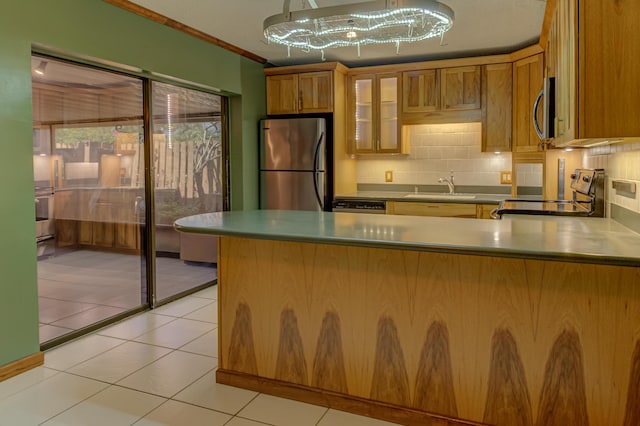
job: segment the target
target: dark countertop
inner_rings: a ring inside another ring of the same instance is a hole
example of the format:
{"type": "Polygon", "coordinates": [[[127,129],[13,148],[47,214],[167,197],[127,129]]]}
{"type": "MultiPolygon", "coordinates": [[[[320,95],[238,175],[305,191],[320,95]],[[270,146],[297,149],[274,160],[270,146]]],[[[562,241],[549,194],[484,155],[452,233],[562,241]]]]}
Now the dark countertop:
{"type": "Polygon", "coordinates": [[[245,211],[210,213],[181,218],[174,224],[178,231],[197,233],[252,238],[360,246],[378,248],[398,249],[560,261],[620,265],[640,267],[640,234],[634,232],[611,219],[520,215],[506,216],[501,220],[363,214],[272,210],[245,211]]]}

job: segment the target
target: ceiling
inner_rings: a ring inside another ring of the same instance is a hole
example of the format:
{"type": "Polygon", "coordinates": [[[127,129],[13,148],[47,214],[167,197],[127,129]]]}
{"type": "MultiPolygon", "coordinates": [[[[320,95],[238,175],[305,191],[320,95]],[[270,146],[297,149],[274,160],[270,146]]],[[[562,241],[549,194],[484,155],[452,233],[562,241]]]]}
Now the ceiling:
{"type": "MultiPolygon", "coordinates": [[[[439,0],[454,10],[455,18],[453,28],[446,33],[442,43],[439,38],[419,42],[402,44],[398,54],[394,44],[361,47],[360,58],[355,48],[338,48],[325,51],[325,61],[339,61],[350,67],[359,66],[396,63],[506,53],[537,43],[542,25],[546,0],[439,0]]],[[[321,52],[313,51],[308,53],[292,49],[289,57],[286,47],[274,44],[267,44],[263,34],[263,22],[265,18],[282,12],[284,0],[131,0],[131,2],[167,17],[266,59],[268,63],[278,66],[322,62],[321,52]]],[[[362,0],[316,0],[317,7],[324,7],[362,2],[362,0]]],[[[291,0],[291,11],[310,7],[306,0],[291,0]]]]}

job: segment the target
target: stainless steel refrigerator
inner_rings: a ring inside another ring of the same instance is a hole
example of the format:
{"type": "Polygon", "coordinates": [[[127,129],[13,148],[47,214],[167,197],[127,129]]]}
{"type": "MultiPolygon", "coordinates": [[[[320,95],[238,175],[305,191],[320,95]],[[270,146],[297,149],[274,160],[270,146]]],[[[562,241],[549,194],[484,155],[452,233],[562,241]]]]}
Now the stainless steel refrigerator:
{"type": "Polygon", "coordinates": [[[329,191],[327,163],[327,121],[323,118],[287,118],[265,119],[260,121],[260,209],[321,211],[331,204],[329,191]]]}

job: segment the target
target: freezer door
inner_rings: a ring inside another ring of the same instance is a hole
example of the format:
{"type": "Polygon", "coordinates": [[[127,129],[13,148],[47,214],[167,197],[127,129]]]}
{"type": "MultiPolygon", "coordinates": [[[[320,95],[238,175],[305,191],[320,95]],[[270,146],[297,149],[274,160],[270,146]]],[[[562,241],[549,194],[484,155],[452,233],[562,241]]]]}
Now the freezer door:
{"type": "Polygon", "coordinates": [[[269,119],[261,121],[260,164],[260,170],[318,170],[323,171],[325,166],[325,153],[326,123],[323,118],[293,118],[291,119],[269,119]]]}
{"type": "Polygon", "coordinates": [[[278,171],[260,171],[260,209],[323,211],[322,205],[324,198],[325,185],[324,182],[324,172],[300,172],[278,171]]]}

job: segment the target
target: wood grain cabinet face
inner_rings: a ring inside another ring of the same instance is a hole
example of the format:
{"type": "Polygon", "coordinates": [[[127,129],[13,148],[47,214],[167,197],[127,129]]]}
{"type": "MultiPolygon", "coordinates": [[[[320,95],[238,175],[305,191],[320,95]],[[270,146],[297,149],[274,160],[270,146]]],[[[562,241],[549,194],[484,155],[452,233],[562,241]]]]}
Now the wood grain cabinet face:
{"type": "Polygon", "coordinates": [[[482,152],[506,152],[511,151],[512,93],[512,63],[484,65],[482,71],[482,152]]]}
{"type": "MultiPolygon", "coordinates": [[[[513,151],[518,152],[537,151],[540,140],[535,130],[533,115],[533,106],[537,97],[541,90],[543,85],[543,55],[539,54],[534,56],[517,61],[513,65],[513,151]]],[[[538,122],[542,123],[542,108],[538,108],[538,122]]]]}
{"type": "Polygon", "coordinates": [[[640,64],[640,43],[636,43],[637,23],[640,19],[640,1],[631,1],[558,0],[551,24],[546,45],[547,76],[556,78],[556,97],[555,144],[560,147],[573,140],[578,139],[640,137],[640,104],[637,97],[640,92],[640,80],[637,75],[640,64]]]}
{"type": "MultiPolygon", "coordinates": [[[[558,2],[553,24],[557,40],[552,40],[557,46],[555,62],[556,88],[555,101],[556,116],[554,126],[555,136],[561,142],[573,140],[577,137],[576,132],[577,121],[576,110],[576,85],[577,81],[576,76],[577,49],[576,40],[576,4],[577,0],[560,0],[558,2]]],[[[598,84],[605,84],[604,80],[598,84]]]]}
{"type": "Polygon", "coordinates": [[[299,112],[304,113],[310,113],[333,112],[333,97],[332,72],[328,71],[316,72],[302,73],[298,75],[298,83],[300,95],[299,112]]]}
{"type": "Polygon", "coordinates": [[[476,207],[476,218],[481,219],[492,219],[490,215],[492,211],[498,207],[498,205],[496,204],[477,204],[476,207]]]}
{"type": "Polygon", "coordinates": [[[331,71],[313,72],[266,76],[267,114],[272,115],[287,114],[333,112],[333,88],[331,71]]]}
{"type": "Polygon", "coordinates": [[[402,90],[403,112],[427,112],[438,111],[440,108],[440,75],[438,69],[429,69],[431,70],[408,71],[403,73],[402,90]]]}
{"type": "Polygon", "coordinates": [[[114,247],[118,248],[127,249],[139,249],[139,234],[140,230],[138,225],[132,224],[123,224],[119,223],[115,225],[115,232],[114,247]]]}
{"type": "Polygon", "coordinates": [[[386,202],[386,213],[396,215],[428,216],[435,217],[450,217],[473,218],[477,218],[477,209],[476,204],[450,203],[437,203],[415,202],[393,201],[386,202]]]}
{"type": "Polygon", "coordinates": [[[77,192],[73,191],[59,191],[54,193],[54,210],[56,237],[55,239],[57,247],[71,247],[76,245],[78,241],[77,218],[77,204],[78,206],[77,192]]]}
{"type": "Polygon", "coordinates": [[[62,214],[61,219],[56,221],[56,225],[60,224],[61,230],[64,234],[59,246],[70,246],[79,244],[86,246],[96,246],[117,250],[139,250],[141,245],[140,238],[141,227],[140,220],[135,214],[134,204],[137,193],[132,191],[105,191],[98,196],[94,191],[79,190],[75,191],[60,192],[73,203],[65,202],[64,211],[59,212],[62,214]]]}
{"type": "MultiPolygon", "coordinates": [[[[638,37],[638,23],[640,19],[640,1],[580,1],[579,8],[578,28],[571,33],[579,40],[579,95],[582,99],[579,106],[579,138],[640,137],[640,103],[638,99],[640,92],[640,43],[638,37]]],[[[576,14],[575,1],[571,1],[569,13],[576,14]]]]}
{"type": "Polygon", "coordinates": [[[481,108],[481,70],[480,66],[470,66],[466,67],[445,68],[441,70],[442,87],[441,96],[441,100],[442,110],[446,111],[476,109],[481,108]]]}
{"type": "Polygon", "coordinates": [[[289,75],[275,75],[266,77],[267,114],[290,114],[298,112],[298,78],[296,73],[289,75]]]}
{"type": "Polygon", "coordinates": [[[490,219],[490,212],[498,206],[491,204],[450,203],[405,202],[403,201],[388,201],[386,204],[386,214],[399,215],[442,217],[476,218],[481,219],[490,219]]]}

